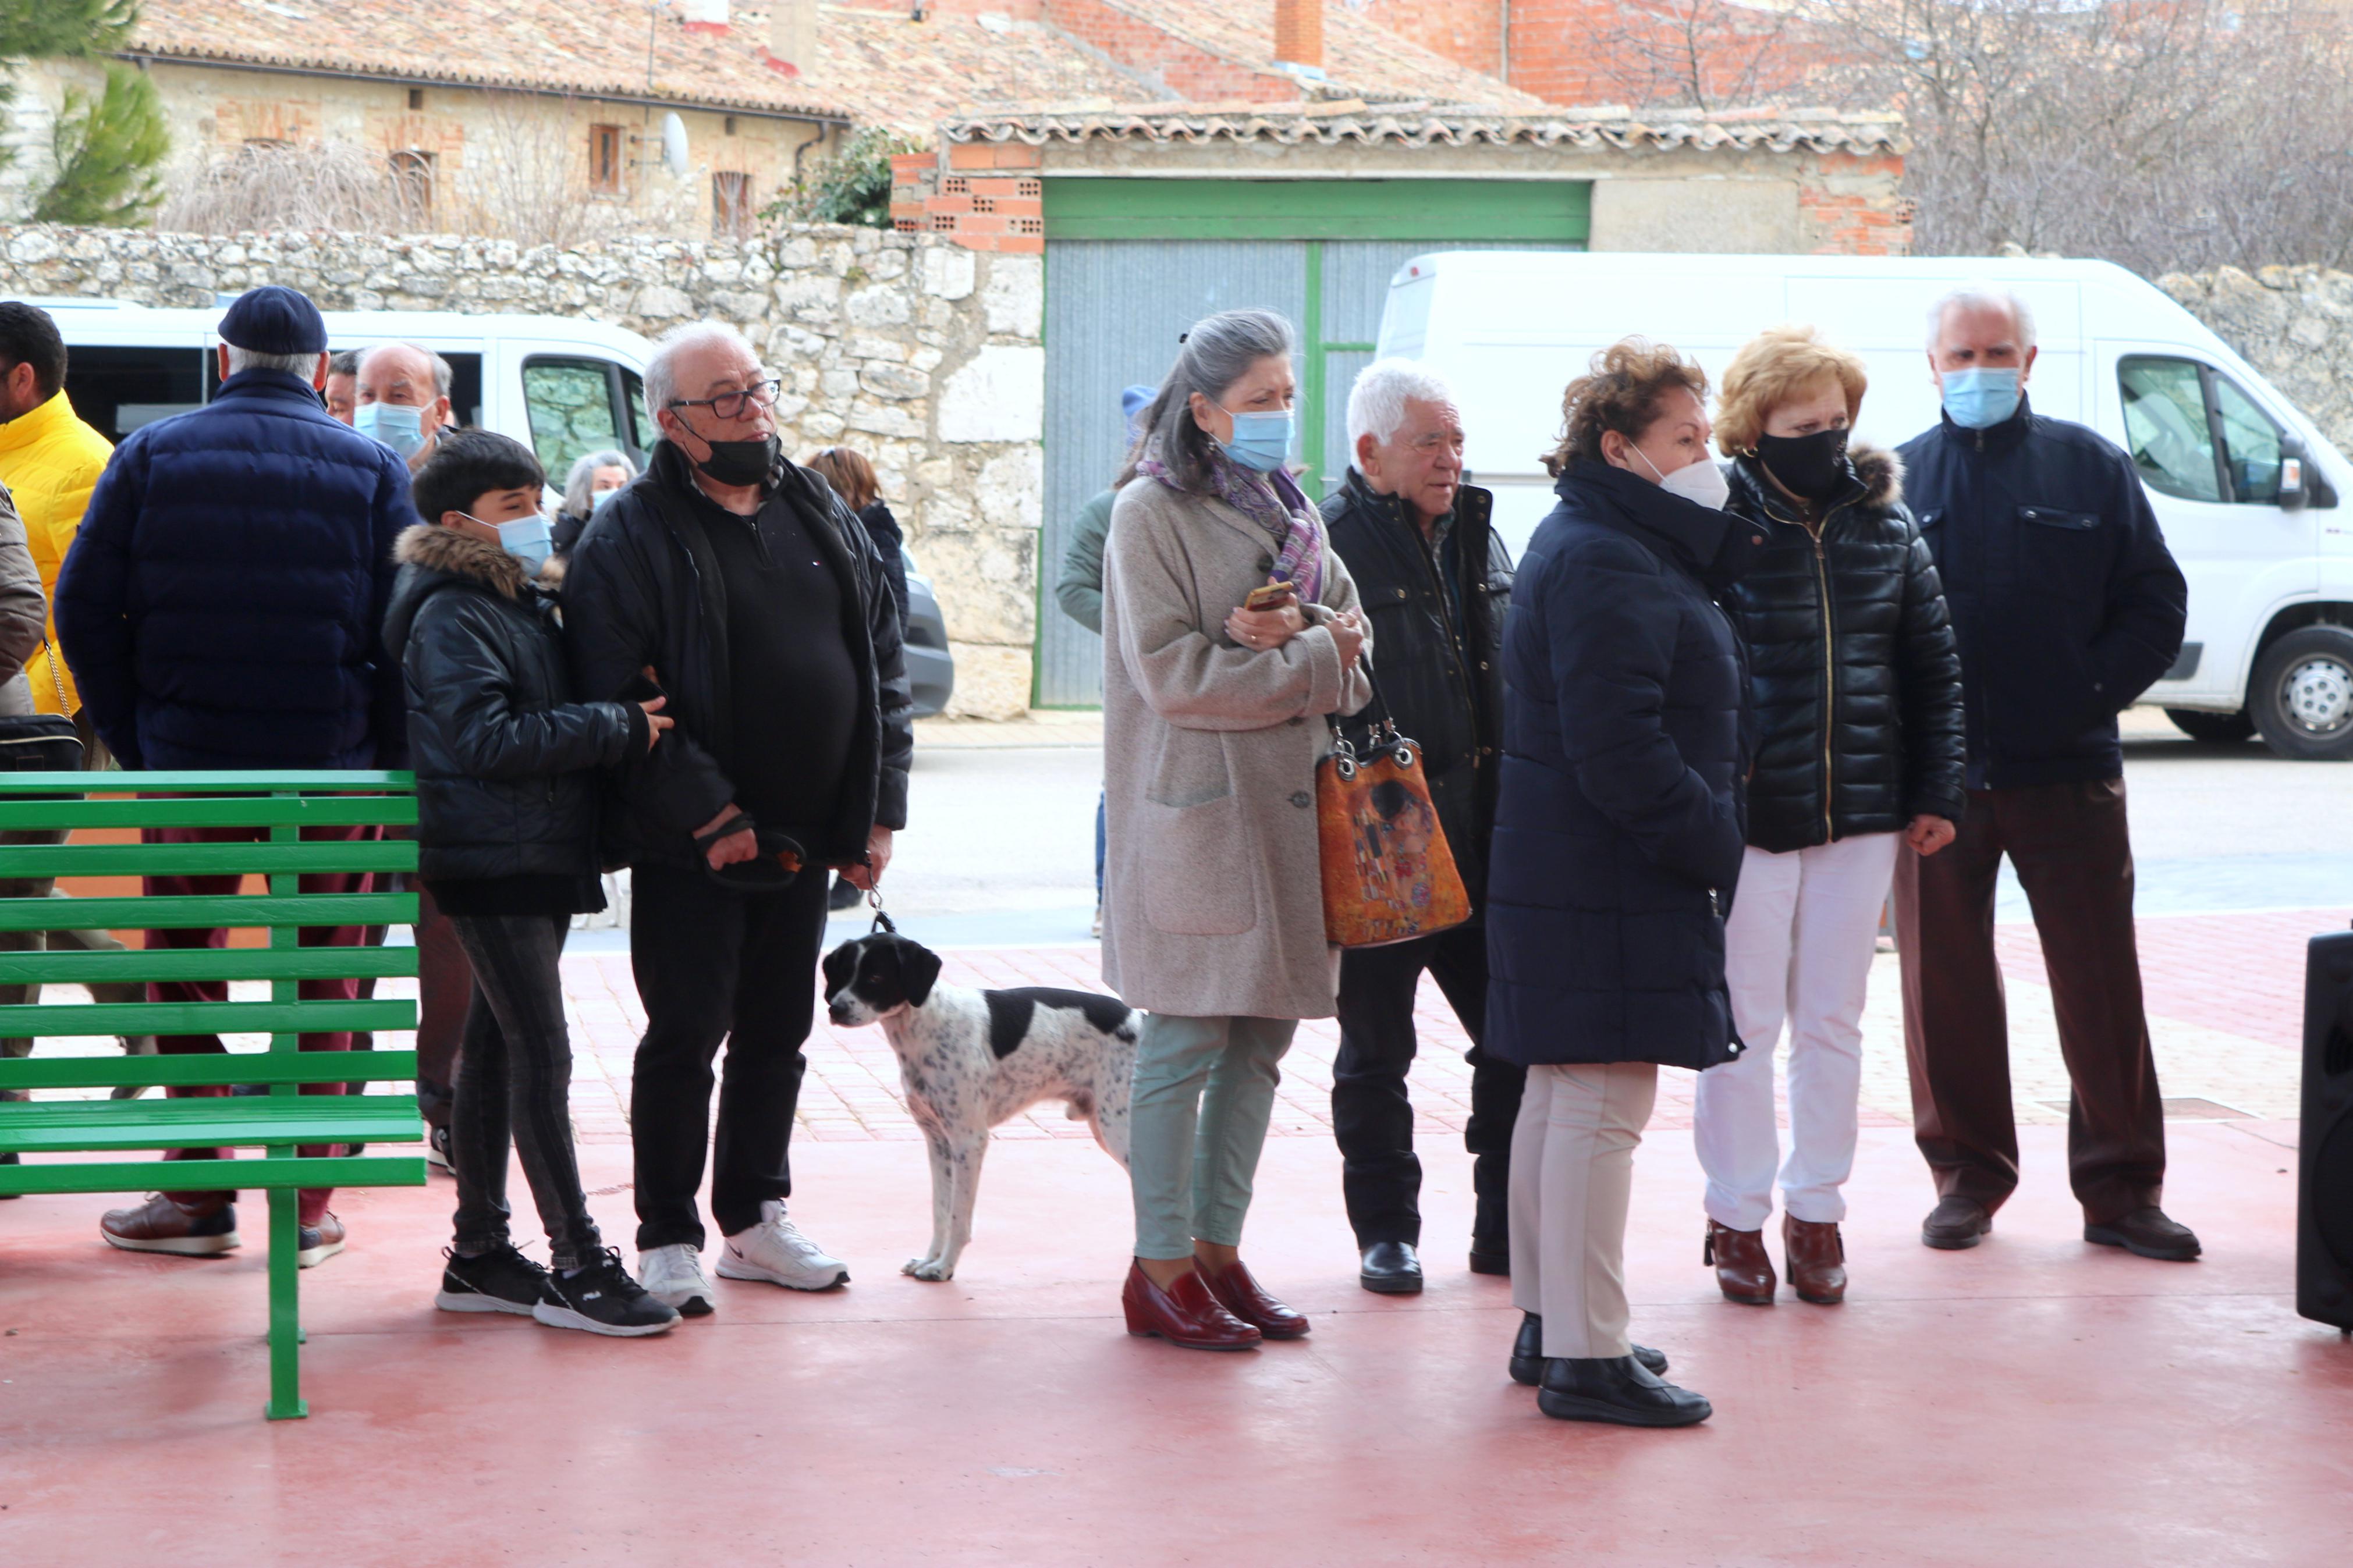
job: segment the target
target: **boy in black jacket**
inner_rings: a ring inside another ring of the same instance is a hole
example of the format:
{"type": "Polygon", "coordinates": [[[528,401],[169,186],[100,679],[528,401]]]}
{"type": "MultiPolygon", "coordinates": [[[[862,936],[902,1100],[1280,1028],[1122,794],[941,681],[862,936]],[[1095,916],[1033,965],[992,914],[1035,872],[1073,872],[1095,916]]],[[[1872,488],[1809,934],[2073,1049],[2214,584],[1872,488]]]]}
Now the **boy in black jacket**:
{"type": "Polygon", "coordinates": [[[474,983],[456,1089],[449,1153],[459,1193],[455,1235],[436,1305],[446,1310],[526,1313],[547,1324],[626,1337],[663,1331],[677,1321],[677,1311],[647,1295],[602,1239],[586,1208],[568,1125],[570,1054],[558,967],[571,915],[603,908],[596,851],[596,771],[649,751],[670,723],[655,701],[573,703],[554,599],[532,581],[549,551],[550,527],[539,510],[543,469],[530,451],[508,437],[479,430],[451,430],[413,479],[413,500],[426,524],[407,529],[396,544],[401,571],[387,614],[384,641],[403,669],[419,808],[420,875],[451,923],[472,964],[474,983]],[[552,1268],[543,1269],[511,1245],[504,1192],[511,1132],[550,1238],[552,1268]]]}

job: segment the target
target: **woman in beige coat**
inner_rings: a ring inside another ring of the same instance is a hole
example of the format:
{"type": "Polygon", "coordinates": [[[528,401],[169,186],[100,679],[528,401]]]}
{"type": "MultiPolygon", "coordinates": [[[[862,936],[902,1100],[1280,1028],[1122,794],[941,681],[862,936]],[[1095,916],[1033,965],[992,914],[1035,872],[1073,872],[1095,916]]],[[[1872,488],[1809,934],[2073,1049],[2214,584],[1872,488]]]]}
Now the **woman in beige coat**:
{"type": "Polygon", "coordinates": [[[1130,1163],[1139,1240],[1124,1297],[1128,1330],[1195,1348],[1238,1349],[1307,1332],[1307,1320],[1259,1288],[1236,1250],[1284,1055],[1299,1018],[1333,1016],[1337,963],[1323,931],[1314,767],[1331,743],[1326,715],[1358,710],[1370,694],[1359,664],[1366,639],[1352,580],[1326,545],[1320,516],[1282,468],[1293,426],[1293,332],[1282,317],[1250,310],[1211,316],[1185,335],[1176,364],[1139,423],[1139,442],[1114,505],[1103,564],[1107,832],[1104,977],[1144,1015],[1132,1105],[1130,1163]],[[1242,607],[1252,591],[1275,583],[1292,591],[1261,610],[1242,607]]]}

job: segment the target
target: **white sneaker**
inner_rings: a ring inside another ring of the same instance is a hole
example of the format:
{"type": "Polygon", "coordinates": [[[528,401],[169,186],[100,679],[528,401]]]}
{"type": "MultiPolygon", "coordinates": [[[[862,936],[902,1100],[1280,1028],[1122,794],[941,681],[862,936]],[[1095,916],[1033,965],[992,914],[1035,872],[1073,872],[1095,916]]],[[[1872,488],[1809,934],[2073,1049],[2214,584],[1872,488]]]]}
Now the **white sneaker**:
{"type": "Polygon", "coordinates": [[[654,1247],[640,1254],[638,1279],[649,1294],[687,1317],[711,1315],[715,1310],[716,1295],[702,1268],[700,1249],[682,1243],[654,1247]]]}
{"type": "Polygon", "coordinates": [[[784,1203],[772,1200],[762,1204],[762,1222],[724,1239],[716,1266],[719,1276],[733,1279],[767,1281],[798,1290],[822,1290],[849,1281],[847,1267],[809,1240],[786,1215],[784,1203]]]}

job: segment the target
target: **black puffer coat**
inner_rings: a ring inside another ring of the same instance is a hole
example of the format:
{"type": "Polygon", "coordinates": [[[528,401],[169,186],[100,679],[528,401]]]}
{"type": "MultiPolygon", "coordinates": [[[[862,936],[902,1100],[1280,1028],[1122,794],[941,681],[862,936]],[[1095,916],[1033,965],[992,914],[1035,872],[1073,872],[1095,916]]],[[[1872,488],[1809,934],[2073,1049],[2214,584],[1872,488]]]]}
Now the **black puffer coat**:
{"type": "Polygon", "coordinates": [[[1579,460],[1556,484],[1561,502],[1533,534],[1521,563],[1504,640],[1505,746],[1486,909],[1490,972],[1485,1051],[1521,1065],[1648,1061],[1698,1070],[1737,1057],[1725,979],[1724,920],[1745,858],[1740,782],[1746,765],[1741,645],[1709,591],[1746,542],[1736,521],[1617,468],[1579,460]]]}
{"type": "MultiPolygon", "coordinates": [[[[1392,496],[1375,492],[1352,468],[1342,488],[1321,505],[1333,549],[1346,563],[1374,632],[1377,689],[1402,733],[1421,745],[1425,776],[1449,846],[1475,905],[1483,896],[1487,839],[1493,826],[1503,710],[1502,635],[1514,576],[1510,555],[1491,527],[1492,492],[1467,485],[1459,490],[1442,561],[1434,559],[1420,530],[1392,496]]],[[[1350,725],[1350,737],[1361,741],[1365,725],[1350,725]]]]}
{"type": "Polygon", "coordinates": [[[1779,854],[1858,835],[1900,831],[1923,813],[1958,821],[1965,805],[1961,670],[1938,575],[1930,552],[1902,501],[1902,468],[1891,453],[1863,446],[1855,449],[1846,486],[1826,502],[1819,538],[1799,520],[1797,507],[1746,457],[1729,465],[1730,510],[1764,537],[1752,563],[1723,598],[1746,647],[1758,742],[1748,790],[1748,843],[1779,854]]]}
{"type": "Polygon", "coordinates": [[[597,771],[646,750],[647,724],[642,710],[628,702],[571,702],[571,684],[551,597],[525,582],[520,561],[496,545],[440,527],[419,525],[399,535],[396,553],[401,564],[383,631],[385,647],[403,672],[407,701],[408,746],[417,781],[420,875],[430,881],[553,875],[592,878],[596,874],[597,771]]]}

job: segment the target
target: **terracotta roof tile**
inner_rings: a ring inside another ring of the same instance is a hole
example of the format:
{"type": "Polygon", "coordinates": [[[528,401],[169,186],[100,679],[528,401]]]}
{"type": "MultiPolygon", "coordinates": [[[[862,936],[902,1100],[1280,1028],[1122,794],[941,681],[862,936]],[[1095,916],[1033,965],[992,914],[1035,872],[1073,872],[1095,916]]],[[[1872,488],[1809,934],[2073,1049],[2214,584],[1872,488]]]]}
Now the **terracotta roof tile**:
{"type": "MultiPolygon", "coordinates": [[[[1545,107],[1544,100],[1514,89],[1498,79],[1472,70],[1376,24],[1342,4],[1326,4],[1324,21],[1325,85],[1335,96],[1481,104],[1503,110],[1535,111],[1545,107]]],[[[1110,6],[1238,65],[1274,73],[1274,0],[1104,0],[1110,6]]]]}
{"type": "MultiPolygon", "coordinates": [[[[499,89],[522,89],[928,127],[943,120],[1041,104],[1105,108],[1149,100],[1148,81],[1049,26],[987,13],[938,11],[918,23],[902,8],[852,4],[821,8],[817,67],[805,77],[769,59],[767,7],[735,5],[730,29],[688,28],[670,9],[657,16],[643,0],[146,0],[129,52],[156,58],[499,89]]],[[[1475,103],[1504,112],[1535,110],[1542,103],[1334,5],[1326,15],[1327,83],[1318,90],[1340,96],[1475,103]]],[[[1271,73],[1272,0],[1109,0],[1143,22],[1245,68],[1271,73]]]]}
{"type": "Polygon", "coordinates": [[[145,0],[127,53],[167,59],[250,65],[496,89],[539,89],[837,119],[851,118],[859,98],[836,96],[769,63],[765,51],[765,28],[689,29],[672,13],[655,20],[645,0],[145,0]]]}
{"type": "Polygon", "coordinates": [[[1873,153],[1906,150],[1900,115],[1767,107],[1700,118],[1643,117],[1623,108],[1558,110],[1539,114],[1498,114],[1486,106],[1349,101],[1295,106],[1261,103],[1142,105],[1108,110],[1085,105],[971,116],[947,122],[944,132],[953,142],[1079,142],[1097,139],[1166,142],[1265,141],[1285,144],[1394,143],[1414,146],[1526,143],[1630,151],[1673,148],[1873,153]]]}

